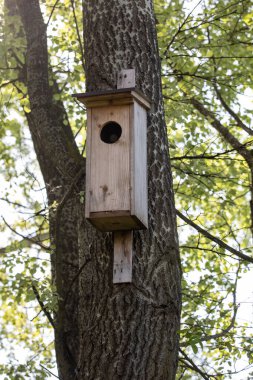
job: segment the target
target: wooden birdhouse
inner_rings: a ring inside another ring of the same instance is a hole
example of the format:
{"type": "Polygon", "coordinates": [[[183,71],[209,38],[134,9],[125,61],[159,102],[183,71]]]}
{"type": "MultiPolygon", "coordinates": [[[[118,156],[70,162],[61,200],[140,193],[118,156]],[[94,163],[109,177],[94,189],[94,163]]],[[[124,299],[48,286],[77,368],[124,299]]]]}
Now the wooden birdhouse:
{"type": "Polygon", "coordinates": [[[98,229],[102,231],[109,231],[143,229],[148,227],[147,174],[147,111],[150,107],[149,101],[139,92],[132,88],[126,88],[112,91],[78,94],[74,95],[78,100],[85,104],[87,109],[86,176],[86,218],[98,229]]]}
{"type": "Polygon", "coordinates": [[[78,94],[74,95],[80,102],[84,103],[87,109],[86,173],[86,189],[85,210],[86,218],[91,222],[93,226],[102,231],[115,231],[114,238],[113,284],[132,282],[133,234],[132,230],[148,228],[147,162],[147,112],[150,108],[150,102],[144,95],[135,89],[135,69],[120,71],[118,78],[117,90],[78,94]]]}

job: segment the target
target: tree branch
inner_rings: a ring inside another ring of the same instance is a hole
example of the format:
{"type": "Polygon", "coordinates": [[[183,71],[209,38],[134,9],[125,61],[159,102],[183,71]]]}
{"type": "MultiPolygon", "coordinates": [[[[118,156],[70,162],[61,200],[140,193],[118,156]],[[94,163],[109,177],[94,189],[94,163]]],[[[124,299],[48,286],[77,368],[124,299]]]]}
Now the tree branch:
{"type": "MultiPolygon", "coordinates": [[[[216,339],[224,337],[227,334],[235,327],[236,317],[239,306],[239,305],[236,304],[236,292],[237,288],[238,276],[240,269],[240,263],[236,272],[236,277],[234,286],[232,294],[233,296],[233,314],[230,322],[228,326],[225,328],[219,333],[211,335],[207,335],[199,339],[199,342],[205,342],[209,341],[213,339],[218,340],[216,339]]],[[[189,343],[187,342],[183,342],[185,343],[181,343],[181,347],[185,347],[189,346],[189,343]]]]}
{"type": "Polygon", "coordinates": [[[28,206],[26,206],[21,204],[17,202],[10,201],[7,197],[3,198],[4,197],[0,197],[0,201],[3,201],[9,204],[13,204],[12,205],[26,209],[28,209],[29,211],[30,207],[28,206]]]}
{"type": "Polygon", "coordinates": [[[50,375],[56,377],[54,378],[60,379],[58,376],[53,373],[40,363],[40,365],[43,369],[44,370],[50,375]]]}
{"type": "Polygon", "coordinates": [[[43,312],[47,318],[52,327],[55,328],[55,324],[51,315],[48,311],[46,307],[41,299],[41,298],[37,289],[33,282],[32,283],[32,288],[35,296],[43,312]]]}
{"type": "Polygon", "coordinates": [[[210,376],[203,372],[193,361],[182,349],[179,349],[179,351],[190,364],[189,368],[193,370],[199,374],[205,380],[209,380],[210,378],[210,376]]]}
{"type": "Polygon", "coordinates": [[[193,105],[210,123],[223,137],[246,161],[248,163],[249,167],[252,167],[253,163],[253,159],[250,151],[248,151],[245,147],[245,145],[240,143],[230,132],[227,127],[226,127],[218,120],[213,112],[209,110],[199,101],[196,98],[192,97],[193,98],[189,98],[185,101],[193,105]]]}
{"type": "Polygon", "coordinates": [[[82,159],[75,141],[69,124],[65,125],[66,123],[63,104],[60,106],[55,104],[52,97],[53,91],[49,84],[47,40],[46,35],[46,26],[44,22],[38,0],[32,0],[28,2],[25,0],[19,0],[17,3],[26,36],[27,44],[26,64],[27,72],[27,84],[31,110],[27,117],[39,162],[42,169],[45,182],[48,183],[51,178],[45,178],[46,175],[50,177],[55,177],[56,170],[65,177],[72,179],[80,167],[82,159]],[[49,169],[54,173],[48,174],[49,169]],[[44,163],[47,159],[47,164],[44,163]]]}
{"type": "Polygon", "coordinates": [[[7,82],[5,82],[1,84],[0,85],[0,89],[5,87],[11,84],[13,84],[19,80],[19,78],[15,78],[17,79],[13,79],[7,82]]]}
{"type": "MultiPolygon", "coordinates": [[[[47,231],[46,233],[39,234],[32,237],[33,238],[25,237],[19,241],[15,241],[5,247],[0,248],[0,255],[6,254],[17,250],[18,249],[30,248],[33,245],[38,245],[42,248],[44,249],[39,243],[40,242],[44,240],[48,240],[49,239],[49,235],[47,231]]],[[[45,249],[46,251],[50,252],[50,247],[46,247],[45,245],[45,249]]],[[[15,231],[14,231],[15,233],[17,232],[15,231]]]]}
{"type": "MultiPolygon", "coordinates": [[[[41,248],[47,251],[50,251],[50,247],[43,244],[39,241],[35,239],[38,237],[44,237],[45,240],[47,236],[48,238],[48,233],[40,235],[36,235],[35,237],[24,236],[24,235],[18,232],[14,229],[8,224],[3,216],[2,217],[2,218],[6,226],[13,232],[17,235],[21,237],[22,237],[23,240],[17,243],[22,244],[23,241],[27,241],[27,243],[26,247],[28,247],[32,245],[37,245],[41,248]]],[[[11,247],[12,245],[0,249],[0,253],[7,253],[8,251],[7,252],[8,247],[11,247]]]]}
{"type": "Polygon", "coordinates": [[[47,29],[48,27],[48,26],[50,22],[54,12],[56,8],[58,3],[59,3],[59,0],[56,0],[55,4],[53,6],[47,22],[46,25],[47,29]]]}
{"type": "Polygon", "coordinates": [[[252,263],[253,263],[253,258],[247,255],[246,255],[239,251],[231,247],[218,238],[212,235],[207,231],[202,228],[181,213],[180,211],[176,210],[176,214],[183,220],[188,224],[195,229],[204,236],[209,239],[213,241],[217,244],[222,248],[226,249],[234,255],[245,261],[252,263]]]}
{"type": "Polygon", "coordinates": [[[203,0],[200,0],[189,13],[183,21],[181,25],[179,27],[177,31],[173,36],[171,40],[168,44],[164,53],[163,54],[165,58],[168,58],[168,53],[171,46],[174,42],[175,41],[177,36],[183,31],[183,28],[187,23],[189,19],[192,14],[202,1],[203,0]]]}
{"type": "Polygon", "coordinates": [[[75,5],[74,0],[71,0],[71,4],[74,18],[75,24],[77,35],[79,46],[81,53],[82,66],[85,73],[85,69],[84,56],[83,45],[80,34],[77,19],[75,9],[75,5]]]}
{"type": "Polygon", "coordinates": [[[221,94],[221,93],[216,84],[215,82],[214,84],[214,88],[218,98],[224,108],[237,123],[239,127],[240,127],[246,132],[250,135],[253,136],[253,130],[246,126],[236,113],[231,109],[225,101],[221,94]]]}
{"type": "MultiPolygon", "coordinates": [[[[216,153],[208,155],[203,154],[188,156],[190,155],[179,156],[171,157],[170,159],[171,161],[187,159],[216,159],[221,156],[223,156],[229,153],[237,152],[237,150],[235,149],[231,149],[223,152],[216,153]]],[[[247,146],[249,146],[253,144],[253,140],[251,140],[242,145],[246,147],[247,146]]],[[[223,158],[226,159],[231,159],[233,158],[227,157],[223,158]]]]}

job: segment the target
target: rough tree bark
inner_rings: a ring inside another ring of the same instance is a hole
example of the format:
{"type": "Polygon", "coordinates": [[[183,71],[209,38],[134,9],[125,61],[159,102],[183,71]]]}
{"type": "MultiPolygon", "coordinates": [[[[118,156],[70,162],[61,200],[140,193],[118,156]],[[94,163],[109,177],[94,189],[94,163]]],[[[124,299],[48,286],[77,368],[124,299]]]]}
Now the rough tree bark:
{"type": "Polygon", "coordinates": [[[138,88],[152,100],[152,109],[148,116],[149,227],[147,231],[134,232],[133,284],[113,285],[112,280],[113,249],[111,233],[99,233],[84,220],[84,206],[80,202],[79,192],[84,190],[84,159],[79,154],[69,125],[65,126],[63,121],[67,119],[64,108],[60,101],[53,101],[52,89],[49,85],[46,27],[43,21],[38,0],[6,0],[6,4],[14,6],[21,17],[27,41],[26,64],[27,78],[26,82],[31,105],[31,112],[27,118],[38,159],[46,185],[49,205],[57,201],[58,206],[50,210],[50,232],[54,252],[52,262],[54,279],[59,296],[59,307],[55,317],[55,344],[60,380],[81,379],[146,379],[175,379],[178,350],[178,334],[180,315],[180,268],[174,204],[161,90],[159,54],[157,44],[152,0],[101,0],[93,1],[83,0],[84,18],[84,43],[87,85],[88,91],[116,88],[116,73],[123,68],[135,68],[138,88]]]}

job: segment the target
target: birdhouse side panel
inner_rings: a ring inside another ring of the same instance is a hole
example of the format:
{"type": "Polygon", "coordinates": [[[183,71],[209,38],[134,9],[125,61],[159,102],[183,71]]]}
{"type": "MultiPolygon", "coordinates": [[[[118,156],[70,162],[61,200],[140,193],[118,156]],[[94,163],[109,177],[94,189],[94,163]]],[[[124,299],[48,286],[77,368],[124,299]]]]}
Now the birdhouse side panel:
{"type": "Polygon", "coordinates": [[[90,184],[89,189],[90,213],[109,211],[130,211],[130,154],[129,147],[130,143],[129,126],[129,105],[124,106],[116,106],[96,108],[92,108],[91,121],[91,135],[90,158],[90,184]]]}
{"type": "Polygon", "coordinates": [[[135,102],[132,109],[133,127],[133,144],[132,153],[133,157],[132,164],[132,200],[131,215],[135,215],[141,222],[145,226],[143,227],[148,227],[148,212],[147,169],[147,112],[139,103],[135,102]]]}
{"type": "Polygon", "coordinates": [[[85,206],[85,217],[88,218],[90,214],[90,190],[89,192],[90,186],[90,180],[91,176],[90,169],[91,171],[90,165],[91,145],[91,122],[92,110],[88,108],[87,111],[87,126],[86,145],[86,187],[85,206]]]}

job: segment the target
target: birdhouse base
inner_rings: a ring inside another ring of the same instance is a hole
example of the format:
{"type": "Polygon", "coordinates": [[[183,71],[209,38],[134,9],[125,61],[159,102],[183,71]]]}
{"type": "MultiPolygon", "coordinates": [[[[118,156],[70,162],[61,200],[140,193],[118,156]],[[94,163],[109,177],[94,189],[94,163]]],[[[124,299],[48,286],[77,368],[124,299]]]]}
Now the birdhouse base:
{"type": "Polygon", "coordinates": [[[93,226],[99,230],[104,232],[128,230],[142,229],[146,229],[146,225],[134,215],[130,215],[130,212],[126,211],[109,211],[107,212],[100,212],[90,213],[88,219],[93,226]]]}

